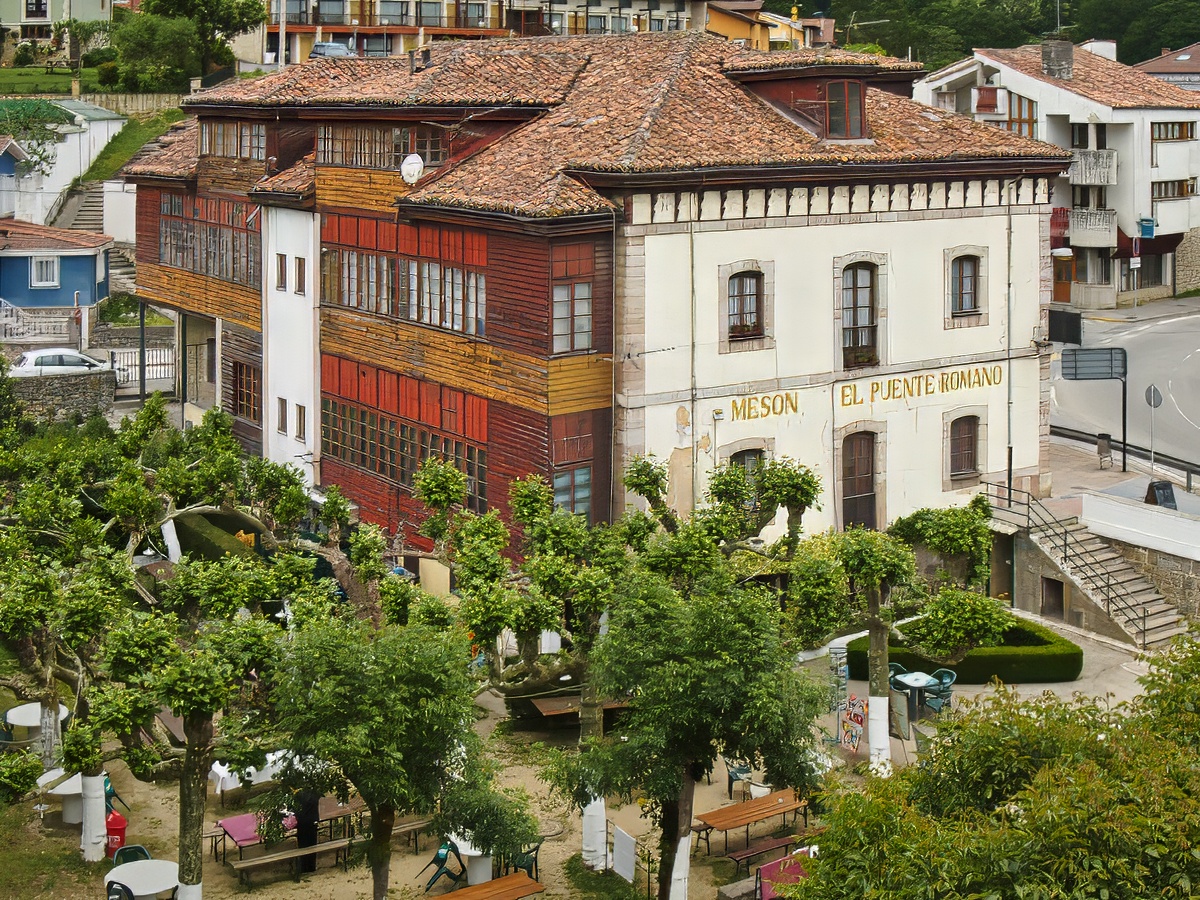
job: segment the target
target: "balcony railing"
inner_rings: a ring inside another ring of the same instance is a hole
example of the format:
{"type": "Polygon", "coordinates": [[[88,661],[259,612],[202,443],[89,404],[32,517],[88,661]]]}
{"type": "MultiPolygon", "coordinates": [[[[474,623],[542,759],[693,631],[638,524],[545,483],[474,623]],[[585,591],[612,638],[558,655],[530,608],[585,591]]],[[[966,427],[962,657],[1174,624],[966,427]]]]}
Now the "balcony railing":
{"type": "MultiPolygon", "coordinates": [[[[406,9],[390,13],[384,12],[369,16],[353,15],[335,8],[329,9],[316,9],[297,12],[291,9],[287,13],[287,24],[292,25],[322,25],[355,26],[363,28],[392,26],[433,27],[465,29],[498,29],[503,27],[499,16],[486,14],[471,16],[464,11],[461,15],[440,13],[434,14],[414,13],[406,9]]],[[[279,22],[278,11],[273,9],[269,24],[277,26],[279,22]]]]}
{"type": "Polygon", "coordinates": [[[1115,247],[1117,243],[1117,223],[1115,210],[1107,209],[1073,208],[1070,213],[1069,238],[1072,245],[1078,247],[1115,247]]]}
{"type": "Polygon", "coordinates": [[[1072,150],[1073,157],[1068,176],[1070,184],[1077,185],[1109,186],[1117,184],[1117,156],[1115,150],[1105,149],[1101,150],[1072,150]]]}

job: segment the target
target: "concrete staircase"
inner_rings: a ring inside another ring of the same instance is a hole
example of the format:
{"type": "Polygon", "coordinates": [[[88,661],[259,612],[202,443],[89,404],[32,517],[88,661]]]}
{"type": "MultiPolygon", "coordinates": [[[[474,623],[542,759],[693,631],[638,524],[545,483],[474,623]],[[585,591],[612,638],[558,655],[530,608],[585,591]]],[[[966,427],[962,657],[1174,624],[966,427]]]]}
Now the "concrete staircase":
{"type": "Polygon", "coordinates": [[[85,183],[82,203],[76,208],[71,222],[61,226],[73,229],[98,233],[103,232],[104,199],[102,182],[95,181],[85,183]]]}
{"type": "Polygon", "coordinates": [[[1029,536],[1096,605],[1105,610],[1109,617],[1141,647],[1154,648],[1167,644],[1176,636],[1188,630],[1176,607],[1167,601],[1150,580],[1141,574],[1112,545],[1091,532],[1074,517],[1040,523],[1030,529],[1029,536]]]}
{"type": "Polygon", "coordinates": [[[133,254],[133,248],[123,245],[117,245],[109,252],[109,271],[110,277],[109,290],[110,294],[121,293],[135,293],[136,269],[133,254]]]}

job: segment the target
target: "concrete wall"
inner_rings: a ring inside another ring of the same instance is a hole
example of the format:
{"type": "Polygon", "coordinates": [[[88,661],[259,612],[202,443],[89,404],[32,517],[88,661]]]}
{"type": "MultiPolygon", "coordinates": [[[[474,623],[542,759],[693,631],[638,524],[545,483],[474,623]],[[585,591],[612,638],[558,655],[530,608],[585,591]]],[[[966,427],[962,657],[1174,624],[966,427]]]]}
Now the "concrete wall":
{"type": "Polygon", "coordinates": [[[1138,572],[1150,580],[1169,602],[1177,606],[1181,614],[1194,618],[1200,608],[1200,561],[1194,560],[1146,547],[1138,546],[1114,539],[1109,541],[1138,572]]]}
{"type": "Polygon", "coordinates": [[[1185,292],[1200,287],[1200,229],[1193,229],[1185,234],[1183,239],[1175,253],[1176,288],[1177,292],[1185,292]]]}
{"type": "Polygon", "coordinates": [[[1017,535],[1014,539],[1014,588],[1013,607],[1039,615],[1047,614],[1043,611],[1043,578],[1056,580],[1063,583],[1063,622],[1125,643],[1133,643],[1131,636],[1118,627],[1060,568],[1056,562],[1048,557],[1040,548],[1025,536],[1017,535]]]}
{"type": "Polygon", "coordinates": [[[116,383],[115,373],[108,371],[94,373],[11,379],[15,397],[24,404],[29,415],[41,420],[67,420],[77,415],[86,418],[95,413],[108,414],[113,408],[116,383]]]}
{"type": "Polygon", "coordinates": [[[178,108],[185,94],[148,94],[104,93],[100,94],[81,95],[81,100],[124,115],[138,115],[151,114],[167,109],[178,108]]]}

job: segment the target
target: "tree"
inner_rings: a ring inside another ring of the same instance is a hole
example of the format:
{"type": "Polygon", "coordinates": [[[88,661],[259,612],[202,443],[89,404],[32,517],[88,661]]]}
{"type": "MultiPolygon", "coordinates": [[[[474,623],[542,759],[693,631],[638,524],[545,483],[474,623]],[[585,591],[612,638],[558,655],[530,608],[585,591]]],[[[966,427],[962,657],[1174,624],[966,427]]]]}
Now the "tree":
{"type": "Polygon", "coordinates": [[[825,704],[824,690],[795,667],[781,640],[778,602],[764,589],[735,586],[716,575],[685,596],[666,577],[645,567],[633,567],[609,613],[609,631],[596,645],[588,675],[605,695],[629,698],[625,716],[612,734],[590,741],[586,753],[564,758],[550,777],[581,809],[593,797],[616,793],[629,798],[636,789],[649,801],[647,809],[660,831],[659,900],[669,897],[677,858],[687,861],[695,783],[711,772],[719,753],[765,767],[773,785],[805,792],[814,782],[812,723],[825,704]]]}
{"type": "Polygon", "coordinates": [[[196,35],[187,48],[199,60],[202,73],[213,70],[213,63],[227,51],[227,41],[239,35],[247,33],[262,23],[267,15],[262,0],[144,0],[141,6],[141,13],[173,19],[192,21],[196,35]]]}
{"type": "Polygon", "coordinates": [[[438,824],[443,833],[465,832],[484,853],[513,853],[537,831],[520,803],[492,789],[489,773],[479,762],[479,744],[471,728],[473,685],[466,672],[467,642],[464,632],[414,624],[373,629],[369,623],[332,619],[311,624],[295,633],[274,689],[274,724],[292,755],[343,793],[352,785],[366,802],[371,815],[371,836],[367,851],[375,900],[387,897],[392,834],[397,813],[432,813],[442,801],[438,824]]]}
{"type": "Polygon", "coordinates": [[[910,582],[915,576],[915,561],[913,553],[903,542],[886,534],[855,527],[844,531],[837,537],[838,553],[849,581],[851,595],[855,598],[866,621],[869,634],[869,677],[868,738],[871,760],[876,768],[885,771],[890,768],[888,640],[892,625],[889,604],[893,588],[910,582]]]}

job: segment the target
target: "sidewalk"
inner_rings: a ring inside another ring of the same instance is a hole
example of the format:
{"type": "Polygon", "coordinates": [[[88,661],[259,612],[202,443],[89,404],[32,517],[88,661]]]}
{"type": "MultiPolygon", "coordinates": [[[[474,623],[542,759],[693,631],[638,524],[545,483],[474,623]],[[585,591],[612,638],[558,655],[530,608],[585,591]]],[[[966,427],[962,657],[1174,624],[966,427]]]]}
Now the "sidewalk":
{"type": "Polygon", "coordinates": [[[1122,322],[1127,323],[1151,321],[1161,319],[1192,315],[1200,313],[1200,296],[1183,298],[1171,298],[1144,303],[1134,307],[1122,307],[1114,309],[1090,310],[1082,310],[1083,319],[1107,322],[1122,322]]]}

